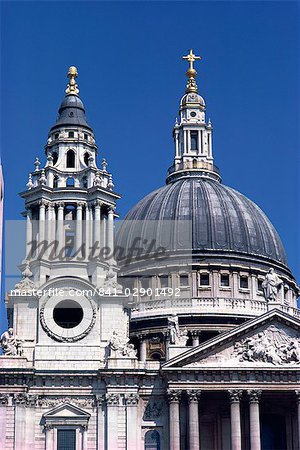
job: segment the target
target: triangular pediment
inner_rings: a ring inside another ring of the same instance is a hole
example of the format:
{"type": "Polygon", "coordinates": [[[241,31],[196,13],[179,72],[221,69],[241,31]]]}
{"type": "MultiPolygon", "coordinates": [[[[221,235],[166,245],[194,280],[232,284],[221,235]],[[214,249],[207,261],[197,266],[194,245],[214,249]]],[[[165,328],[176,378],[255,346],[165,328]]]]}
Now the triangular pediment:
{"type": "Polygon", "coordinates": [[[281,367],[300,368],[300,320],[280,311],[275,309],[257,318],[250,320],[243,324],[179,355],[166,362],[162,367],[163,371],[175,370],[185,368],[191,370],[215,368],[231,368],[244,367],[256,369],[267,367],[281,367]]]}
{"type": "Polygon", "coordinates": [[[46,413],[42,416],[46,419],[52,419],[50,418],[57,419],[69,418],[76,419],[89,419],[90,415],[91,414],[87,413],[83,410],[76,406],[69,403],[64,403],[55,407],[51,410],[46,413]]]}

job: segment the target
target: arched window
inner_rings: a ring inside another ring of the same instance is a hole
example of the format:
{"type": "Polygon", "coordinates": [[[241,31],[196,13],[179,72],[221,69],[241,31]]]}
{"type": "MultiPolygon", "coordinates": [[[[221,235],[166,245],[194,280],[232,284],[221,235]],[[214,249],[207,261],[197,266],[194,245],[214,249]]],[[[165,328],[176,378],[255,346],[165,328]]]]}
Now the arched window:
{"type": "Polygon", "coordinates": [[[84,155],[84,161],[87,166],[88,166],[89,162],[89,159],[90,155],[87,151],[84,155]]]}
{"type": "Polygon", "coordinates": [[[69,187],[74,187],[75,185],[75,181],[73,177],[68,177],[66,182],[66,186],[69,187]]]}
{"type": "Polygon", "coordinates": [[[66,158],[66,164],[67,168],[74,168],[75,166],[75,152],[72,150],[68,150],[66,158]]]}
{"type": "Polygon", "coordinates": [[[55,166],[58,160],[58,154],[55,150],[52,154],[53,160],[53,165],[55,166]]]}
{"type": "Polygon", "coordinates": [[[144,449],[147,450],[160,450],[161,446],[160,445],[160,435],[158,431],[156,430],[150,430],[146,432],[145,437],[145,444],[144,449]]]}

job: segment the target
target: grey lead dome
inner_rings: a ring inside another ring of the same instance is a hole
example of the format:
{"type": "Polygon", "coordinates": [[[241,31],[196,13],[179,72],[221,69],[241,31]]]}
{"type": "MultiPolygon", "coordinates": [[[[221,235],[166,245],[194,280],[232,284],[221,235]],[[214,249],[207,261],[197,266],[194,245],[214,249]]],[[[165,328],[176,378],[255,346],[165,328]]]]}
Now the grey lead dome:
{"type": "MultiPolygon", "coordinates": [[[[285,252],[278,234],[268,218],[258,206],[239,192],[214,180],[199,177],[177,180],[174,184],[169,184],[149,194],[133,207],[125,217],[125,226],[121,226],[118,235],[118,244],[123,246],[128,251],[133,244],[133,240],[139,233],[141,221],[165,220],[172,221],[190,220],[192,225],[192,247],[193,253],[209,253],[233,256],[235,255],[247,259],[251,255],[264,261],[269,260],[275,261],[287,267],[287,262],[285,252]]],[[[146,230],[150,228],[142,227],[141,239],[156,239],[156,243],[160,243],[159,228],[151,227],[151,237],[146,230]]],[[[181,240],[180,232],[175,226],[172,238],[172,246],[174,250],[179,249],[181,240]]]]}

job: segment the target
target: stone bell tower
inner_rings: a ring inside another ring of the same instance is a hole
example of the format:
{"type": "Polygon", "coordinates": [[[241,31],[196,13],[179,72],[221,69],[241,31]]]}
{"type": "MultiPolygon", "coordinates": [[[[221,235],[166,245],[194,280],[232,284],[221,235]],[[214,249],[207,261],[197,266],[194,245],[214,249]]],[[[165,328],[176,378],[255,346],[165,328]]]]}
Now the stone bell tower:
{"type": "Polygon", "coordinates": [[[23,340],[24,357],[37,368],[47,367],[60,368],[63,364],[65,368],[99,368],[106,358],[107,344],[113,332],[127,337],[128,319],[121,291],[116,279],[117,268],[114,258],[114,224],[116,201],[120,196],[115,192],[111,174],[107,170],[107,162],[103,158],[100,169],[97,165],[97,147],[93,131],[86,119],[84,106],[76,83],[77,69],[70,66],[68,73],[69,82],[59,112],[57,120],[50,130],[45,150],[47,160],[44,166],[36,158],[34,171],[30,173],[26,191],[21,193],[26,209],[26,256],[21,265],[23,278],[8,297],[8,307],[10,322],[15,334],[23,340]]]}

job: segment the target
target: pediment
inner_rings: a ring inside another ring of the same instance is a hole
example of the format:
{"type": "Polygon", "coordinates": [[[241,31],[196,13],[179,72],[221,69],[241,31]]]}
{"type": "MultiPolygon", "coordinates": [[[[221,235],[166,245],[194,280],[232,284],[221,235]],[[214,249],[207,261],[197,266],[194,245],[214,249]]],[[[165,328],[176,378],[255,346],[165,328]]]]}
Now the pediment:
{"type": "Polygon", "coordinates": [[[272,368],[279,367],[300,368],[300,320],[278,310],[273,310],[260,317],[253,319],[238,327],[222,334],[176,357],[165,363],[162,367],[164,371],[180,369],[184,368],[188,369],[229,368],[251,368],[256,369],[268,367],[272,368]]]}
{"type": "Polygon", "coordinates": [[[72,419],[89,419],[90,415],[90,414],[78,407],[69,403],[65,403],[57,406],[46,413],[43,416],[46,420],[51,419],[63,419],[67,418],[72,419]]]}

